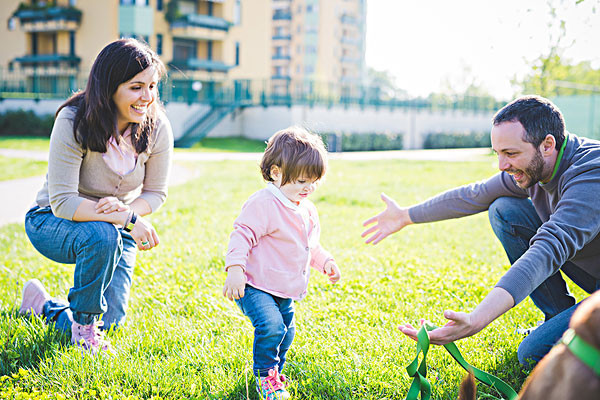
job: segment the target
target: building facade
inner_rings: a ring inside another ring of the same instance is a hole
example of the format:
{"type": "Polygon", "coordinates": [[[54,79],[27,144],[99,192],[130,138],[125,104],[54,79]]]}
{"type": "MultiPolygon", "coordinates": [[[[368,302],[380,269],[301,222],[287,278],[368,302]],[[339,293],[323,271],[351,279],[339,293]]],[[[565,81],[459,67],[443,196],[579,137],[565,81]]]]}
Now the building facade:
{"type": "Polygon", "coordinates": [[[181,93],[239,80],[262,81],[272,92],[315,91],[320,86],[361,84],[365,77],[365,62],[366,0],[46,0],[1,0],[0,17],[6,23],[2,25],[3,50],[0,54],[0,80],[18,82],[9,75],[36,77],[19,83],[31,91],[52,89],[48,85],[63,85],[72,90],[80,88],[98,52],[108,43],[120,37],[136,37],[145,41],[157,52],[168,67],[174,99],[181,93]]]}

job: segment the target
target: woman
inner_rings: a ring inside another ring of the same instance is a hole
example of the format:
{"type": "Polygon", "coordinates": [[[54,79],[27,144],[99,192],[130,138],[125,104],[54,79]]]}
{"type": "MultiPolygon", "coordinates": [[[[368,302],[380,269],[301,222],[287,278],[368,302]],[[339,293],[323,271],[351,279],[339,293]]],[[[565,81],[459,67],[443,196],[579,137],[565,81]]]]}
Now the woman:
{"type": "Polygon", "coordinates": [[[71,330],[71,342],[95,353],[100,349],[111,350],[101,330],[120,325],[125,317],[137,249],[148,251],[160,243],[154,227],[143,217],[159,209],[167,196],[167,181],[173,145],[172,131],[159,103],[157,85],[166,68],[157,55],[146,45],[134,39],[121,39],[107,45],[94,62],[85,91],[75,94],[59,108],[51,135],[47,180],[37,196],[35,206],[27,213],[25,223],[26,232],[33,246],[43,255],[57,262],[75,264],[73,286],[68,293],[68,303],[52,299],[36,278],[24,285],[21,313],[30,312],[44,316],[48,322],[54,322],[59,329],[71,330]]]}

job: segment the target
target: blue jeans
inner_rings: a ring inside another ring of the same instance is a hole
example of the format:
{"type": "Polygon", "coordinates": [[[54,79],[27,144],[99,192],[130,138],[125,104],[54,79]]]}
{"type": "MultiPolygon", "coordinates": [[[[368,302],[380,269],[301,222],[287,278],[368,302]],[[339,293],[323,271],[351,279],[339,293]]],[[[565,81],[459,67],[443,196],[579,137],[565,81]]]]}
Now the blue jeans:
{"type": "Polygon", "coordinates": [[[248,316],[255,330],[253,348],[253,369],[256,376],[264,377],[268,375],[268,371],[276,366],[281,373],[286,359],[286,355],[293,341],[295,333],[294,308],[294,303],[292,299],[280,298],[250,286],[246,284],[244,297],[235,301],[243,313],[248,316]]]}
{"type": "MultiPolygon", "coordinates": [[[[575,298],[570,292],[561,274],[558,272],[548,278],[529,295],[533,302],[544,314],[545,322],[525,338],[519,347],[518,352],[519,361],[524,365],[529,365],[530,361],[538,362],[554,345],[568,328],[569,321],[577,306],[575,298]]],[[[489,217],[492,228],[505,250],[511,264],[521,257],[529,247],[529,241],[535,234],[542,223],[533,206],[531,200],[508,197],[500,197],[489,206],[489,217]]],[[[588,293],[592,293],[600,288],[600,282],[571,262],[567,262],[560,268],[572,281],[588,293]]]]}
{"type": "Polygon", "coordinates": [[[73,286],[69,291],[67,303],[53,299],[44,303],[43,314],[48,323],[54,322],[59,330],[70,331],[72,321],[86,325],[98,319],[101,314],[105,329],[122,324],[125,319],[136,256],[136,243],[129,234],[109,223],[97,221],[83,222],[72,221],[54,216],[50,207],[34,207],[25,216],[25,230],[33,246],[44,256],[58,263],[75,264],[73,286]]]}

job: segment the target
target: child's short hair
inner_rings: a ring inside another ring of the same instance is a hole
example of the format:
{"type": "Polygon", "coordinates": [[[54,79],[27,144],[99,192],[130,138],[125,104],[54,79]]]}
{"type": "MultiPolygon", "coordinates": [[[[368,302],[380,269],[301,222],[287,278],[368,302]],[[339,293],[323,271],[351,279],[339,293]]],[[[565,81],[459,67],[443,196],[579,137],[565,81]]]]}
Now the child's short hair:
{"type": "Polygon", "coordinates": [[[260,166],[263,177],[266,181],[273,181],[271,174],[271,169],[273,165],[278,166],[282,172],[282,180],[281,185],[293,182],[300,176],[312,179],[319,179],[324,176],[327,168],[327,154],[322,140],[320,136],[310,133],[302,127],[293,126],[276,132],[268,141],[266,149],[261,160],[260,166]]]}

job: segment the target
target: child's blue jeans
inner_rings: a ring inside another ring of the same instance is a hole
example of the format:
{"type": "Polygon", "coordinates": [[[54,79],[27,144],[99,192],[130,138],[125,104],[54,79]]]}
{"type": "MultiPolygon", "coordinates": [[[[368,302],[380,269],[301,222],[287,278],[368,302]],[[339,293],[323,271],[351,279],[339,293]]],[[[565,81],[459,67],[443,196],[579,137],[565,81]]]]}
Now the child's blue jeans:
{"type": "Polygon", "coordinates": [[[42,255],[56,262],[67,264],[75,264],[73,286],[68,293],[68,303],[53,299],[44,304],[43,315],[49,323],[54,322],[59,330],[70,331],[72,319],[81,324],[90,324],[102,314],[105,329],[121,324],[125,319],[136,256],[136,243],[129,234],[109,223],[97,221],[83,222],[72,221],[54,216],[50,207],[34,207],[25,216],[25,230],[32,244],[42,255]]]}
{"type": "MultiPolygon", "coordinates": [[[[544,313],[545,322],[526,337],[518,348],[518,355],[519,361],[526,366],[532,361],[537,362],[547,354],[567,329],[572,315],[579,304],[571,294],[561,274],[558,272],[548,278],[530,294],[531,301],[544,313]]],[[[511,265],[526,252],[529,247],[529,241],[535,234],[542,223],[530,200],[510,197],[500,197],[489,206],[489,217],[492,228],[505,249],[511,265]]],[[[566,262],[561,268],[562,272],[585,291],[591,293],[600,288],[600,282],[571,262],[566,262]]]]}
{"type": "Polygon", "coordinates": [[[277,297],[246,284],[244,297],[235,301],[243,313],[248,316],[255,330],[253,349],[253,369],[256,376],[264,377],[268,375],[268,371],[276,366],[281,373],[286,359],[286,355],[293,341],[295,332],[294,311],[294,303],[292,299],[277,297]]]}

